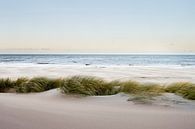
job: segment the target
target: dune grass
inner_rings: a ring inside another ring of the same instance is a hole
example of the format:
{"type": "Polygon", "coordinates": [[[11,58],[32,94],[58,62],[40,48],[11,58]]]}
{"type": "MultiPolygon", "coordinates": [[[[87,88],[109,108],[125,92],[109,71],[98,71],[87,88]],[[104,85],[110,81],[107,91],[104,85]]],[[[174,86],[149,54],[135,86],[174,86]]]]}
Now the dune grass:
{"type": "Polygon", "coordinates": [[[38,77],[36,78],[29,79],[25,78],[21,78],[17,79],[14,87],[16,91],[16,92],[21,93],[37,92],[41,92],[56,88],[60,87],[61,81],[60,79],[50,79],[43,77],[38,77]]]}
{"type": "Polygon", "coordinates": [[[11,87],[12,89],[15,84],[14,81],[12,81],[8,78],[6,79],[0,79],[0,92],[5,92],[9,90],[11,87]]]}
{"type": "Polygon", "coordinates": [[[114,86],[114,84],[113,83],[109,83],[101,79],[93,77],[89,77],[85,76],[86,77],[80,76],[73,76],[75,77],[68,78],[63,80],[60,88],[63,93],[70,94],[74,94],[91,95],[111,95],[117,93],[119,93],[113,88],[114,86]]]}
{"type": "Polygon", "coordinates": [[[186,82],[181,82],[179,83],[175,83],[171,84],[167,87],[165,89],[166,92],[174,93],[182,96],[185,98],[195,100],[195,84],[190,83],[186,82]]]}
{"type": "Polygon", "coordinates": [[[160,94],[165,92],[164,87],[160,85],[151,83],[150,85],[150,83],[146,84],[142,84],[134,81],[125,81],[127,82],[123,82],[121,86],[121,90],[119,91],[132,94],[137,95],[151,96],[155,96],[160,95],[160,94]]]}
{"type": "Polygon", "coordinates": [[[9,92],[10,90],[11,89],[18,93],[19,93],[41,92],[56,88],[60,88],[61,92],[67,94],[77,94],[93,96],[94,95],[111,95],[116,94],[120,92],[122,92],[134,95],[134,96],[138,96],[138,98],[146,98],[161,95],[161,94],[166,92],[170,93],[174,93],[182,96],[187,99],[195,100],[195,84],[182,82],[180,83],[175,83],[164,86],[162,85],[148,83],[146,84],[140,83],[133,81],[123,81],[125,82],[117,81],[111,81],[109,82],[104,80],[100,78],[87,76],[72,76],[74,77],[70,77],[62,79],[53,79],[42,77],[38,77],[30,79],[26,78],[19,78],[16,80],[12,80],[8,78],[6,79],[0,79],[0,92],[9,92]]]}

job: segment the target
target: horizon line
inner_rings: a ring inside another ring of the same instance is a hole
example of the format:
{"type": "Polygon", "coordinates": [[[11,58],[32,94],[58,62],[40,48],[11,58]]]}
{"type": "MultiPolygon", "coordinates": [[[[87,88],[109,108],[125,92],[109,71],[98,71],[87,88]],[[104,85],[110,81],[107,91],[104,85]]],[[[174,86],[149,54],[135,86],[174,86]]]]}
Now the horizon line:
{"type": "Polygon", "coordinates": [[[18,55],[39,55],[37,54],[44,55],[195,55],[195,52],[171,52],[173,53],[169,52],[128,52],[130,53],[126,52],[8,52],[10,53],[6,52],[0,52],[0,55],[15,55],[13,54],[18,55]]]}

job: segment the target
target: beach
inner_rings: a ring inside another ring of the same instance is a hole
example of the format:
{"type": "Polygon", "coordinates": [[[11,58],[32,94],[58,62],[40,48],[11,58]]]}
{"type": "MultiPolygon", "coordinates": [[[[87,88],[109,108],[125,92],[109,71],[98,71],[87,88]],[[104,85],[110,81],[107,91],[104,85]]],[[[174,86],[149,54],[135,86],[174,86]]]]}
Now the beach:
{"type": "Polygon", "coordinates": [[[195,129],[195,0],[0,0],[0,115],[0,129],[195,129]]]}
{"type": "MultiPolygon", "coordinates": [[[[64,94],[58,89],[52,89],[52,90],[36,93],[0,93],[0,113],[2,117],[0,117],[0,129],[77,129],[125,129],[194,129],[195,125],[194,121],[195,119],[195,101],[182,98],[182,97],[172,93],[164,93],[160,96],[153,99],[151,103],[138,103],[130,99],[131,95],[122,93],[118,93],[114,95],[100,96],[90,96],[70,95],[64,94]]],[[[176,82],[188,82],[195,83],[195,66],[155,65],[156,66],[148,65],[137,66],[125,65],[107,65],[75,64],[73,65],[39,63],[0,63],[0,78],[10,78],[11,80],[15,80],[21,77],[26,77],[30,79],[34,77],[63,78],[74,76],[92,76],[100,78],[107,81],[111,81],[115,80],[124,81],[130,80],[142,83],[156,83],[162,86],[176,82]]]]}
{"type": "Polygon", "coordinates": [[[96,66],[90,65],[92,66],[78,65],[69,65],[41,64],[14,64],[8,63],[10,64],[0,64],[0,78],[7,78],[16,79],[20,77],[26,77],[30,78],[35,77],[44,77],[57,78],[61,78],[78,75],[90,76],[94,76],[102,78],[106,80],[130,80],[147,83],[159,83],[163,84],[177,82],[195,82],[195,67],[189,67],[167,66],[96,66]]]}

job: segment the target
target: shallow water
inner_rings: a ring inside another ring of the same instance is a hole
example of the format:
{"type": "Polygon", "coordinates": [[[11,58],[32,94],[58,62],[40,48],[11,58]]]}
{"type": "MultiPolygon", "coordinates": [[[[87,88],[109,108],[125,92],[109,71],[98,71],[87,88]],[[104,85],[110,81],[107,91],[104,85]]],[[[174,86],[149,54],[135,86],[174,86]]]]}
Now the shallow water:
{"type": "Polygon", "coordinates": [[[126,66],[159,66],[188,67],[195,67],[195,55],[142,55],[137,55],[133,54],[129,55],[106,55],[100,54],[102,55],[88,54],[0,54],[0,64],[11,64],[15,63],[20,64],[50,64],[71,65],[100,65],[107,66],[111,65],[126,66]]]}

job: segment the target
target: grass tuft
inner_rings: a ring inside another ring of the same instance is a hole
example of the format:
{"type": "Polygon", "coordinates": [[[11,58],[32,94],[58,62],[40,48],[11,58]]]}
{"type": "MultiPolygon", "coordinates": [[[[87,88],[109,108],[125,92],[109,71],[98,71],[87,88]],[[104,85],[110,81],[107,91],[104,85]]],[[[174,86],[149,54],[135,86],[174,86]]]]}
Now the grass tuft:
{"type": "Polygon", "coordinates": [[[139,87],[141,84],[137,82],[133,81],[125,81],[127,82],[123,82],[121,85],[121,87],[120,91],[122,92],[129,93],[133,93],[133,94],[138,92],[139,91],[139,87]]]}
{"type": "Polygon", "coordinates": [[[0,92],[5,92],[9,90],[10,88],[14,88],[12,87],[16,84],[8,78],[6,79],[0,79],[0,92]]]}
{"type": "Polygon", "coordinates": [[[121,92],[123,92],[133,94],[142,94],[146,95],[146,94],[155,96],[159,95],[161,95],[159,94],[164,92],[164,88],[161,86],[157,84],[142,84],[137,82],[131,81],[126,81],[128,82],[123,82],[121,86],[121,92]]]}
{"type": "Polygon", "coordinates": [[[193,100],[195,100],[195,84],[190,83],[186,82],[182,82],[178,83],[175,83],[171,84],[167,87],[165,89],[166,92],[174,93],[182,96],[185,98],[193,100]]]}
{"type": "Polygon", "coordinates": [[[113,87],[113,83],[108,83],[101,79],[93,77],[83,76],[73,76],[73,77],[65,79],[64,79],[60,88],[61,89],[63,93],[70,94],[74,94],[91,95],[108,95],[115,94],[116,92],[113,87]]]}
{"type": "Polygon", "coordinates": [[[141,98],[160,95],[165,92],[174,93],[182,96],[187,99],[195,100],[195,84],[186,82],[174,83],[167,86],[164,86],[156,84],[144,84],[133,81],[124,81],[126,82],[114,81],[108,82],[96,77],[84,76],[74,76],[69,78],[61,79],[51,79],[43,77],[38,77],[30,79],[26,78],[20,78],[14,81],[9,79],[10,78],[4,79],[0,79],[0,92],[12,92],[10,91],[21,93],[37,92],[41,92],[56,88],[60,88],[63,93],[70,94],[92,95],[112,95],[120,92],[124,92],[136,96],[142,96],[141,98]]]}
{"type": "Polygon", "coordinates": [[[21,93],[37,92],[41,92],[56,88],[60,87],[61,82],[60,79],[50,79],[42,77],[36,77],[38,78],[33,78],[29,80],[25,78],[21,78],[16,81],[16,85],[15,86],[16,92],[21,93]]]}

